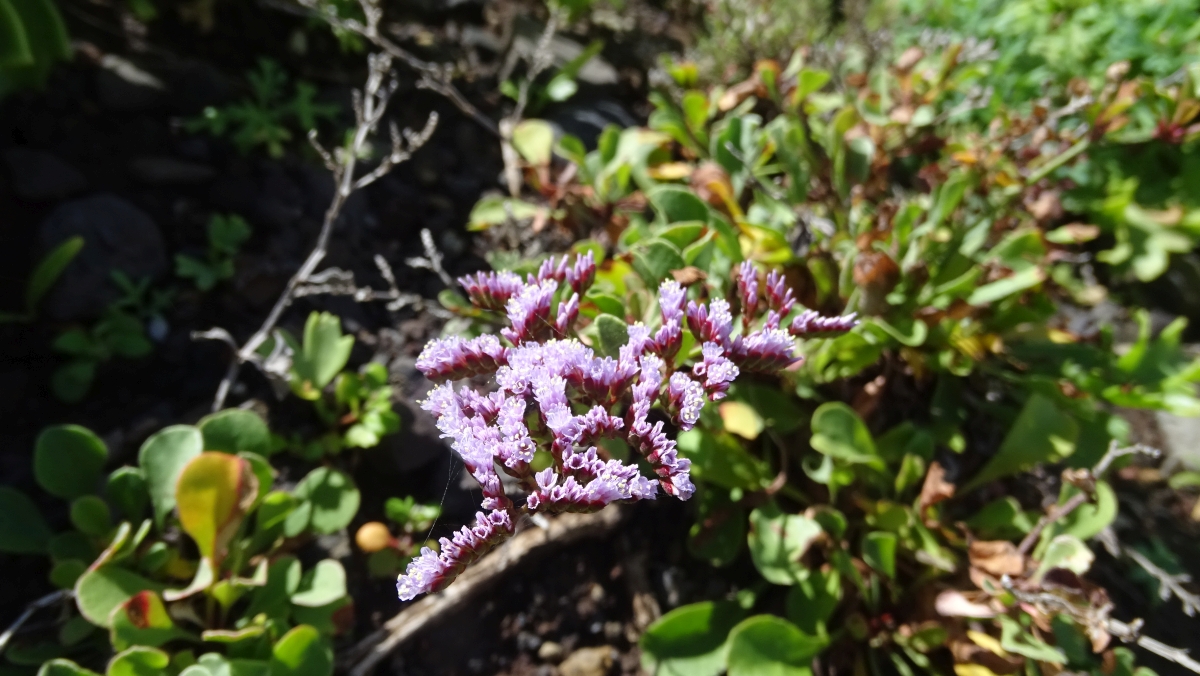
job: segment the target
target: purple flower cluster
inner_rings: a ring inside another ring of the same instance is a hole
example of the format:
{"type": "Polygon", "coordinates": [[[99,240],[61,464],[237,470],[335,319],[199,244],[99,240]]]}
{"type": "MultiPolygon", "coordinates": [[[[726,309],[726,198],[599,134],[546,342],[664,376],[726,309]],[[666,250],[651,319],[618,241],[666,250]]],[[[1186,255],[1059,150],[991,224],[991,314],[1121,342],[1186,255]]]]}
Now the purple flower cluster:
{"type": "MultiPolygon", "coordinates": [[[[397,588],[402,601],[445,587],[469,563],[512,534],[520,512],[592,512],[612,503],[655,498],[659,489],[684,501],[694,493],[689,460],[681,457],[662,419],[651,420],[651,410],[658,404],[681,431],[695,426],[706,400],[719,401],[742,371],[774,371],[796,362],[792,335],[780,327],[795,302],[781,275],[770,273],[761,296],[755,267],[745,262],[737,273],[742,331],[734,333],[734,313],[722,297],[703,303],[686,300],[686,289],[670,279],[659,287],[660,325],[654,330],[639,322],[627,326],[628,339],[615,358],[598,356],[574,335],[582,298],[596,277],[596,263],[590,252],[569,263],[568,257],[549,260],[524,280],[511,272],[481,273],[459,279],[475,306],[506,313],[509,325],[499,334],[467,339],[451,337],[431,341],[418,358],[416,367],[437,384],[422,406],[436,417],[438,428],[483,490],[482,509],[475,524],[441,540],[440,553],[426,547],[399,578],[397,588]],[[606,458],[594,444],[603,439],[623,439],[644,457],[655,477],[642,476],[637,465],[606,458]],[[701,347],[690,368],[676,362],[684,342],[684,323],[701,347]],[[492,375],[497,389],[484,394],[468,383],[456,390],[452,380],[492,375]],[[512,476],[527,495],[520,507],[504,492],[499,472],[512,476]]],[[[815,317],[790,327],[793,335],[812,335],[805,328],[827,332],[852,328],[853,320],[815,317]]]]}

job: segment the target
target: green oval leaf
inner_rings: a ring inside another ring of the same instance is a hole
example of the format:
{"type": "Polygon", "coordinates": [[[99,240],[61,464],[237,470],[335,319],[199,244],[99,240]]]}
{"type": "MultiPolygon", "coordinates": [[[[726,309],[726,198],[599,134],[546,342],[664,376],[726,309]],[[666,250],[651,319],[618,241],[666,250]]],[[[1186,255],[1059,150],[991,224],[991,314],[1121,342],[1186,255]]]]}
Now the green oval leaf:
{"type": "Polygon", "coordinates": [[[726,641],[730,631],[745,614],[735,602],[701,602],[674,609],[649,626],[639,642],[643,655],[643,666],[647,672],[663,676],[715,676],[723,670],[725,661],[726,641]]]}
{"type": "Polygon", "coordinates": [[[125,466],[113,471],[109,476],[106,488],[106,496],[121,512],[129,521],[137,521],[142,519],[149,501],[149,496],[144,474],[139,468],[125,466]]]}
{"type": "Polygon", "coordinates": [[[732,630],[729,637],[728,676],[811,676],[811,661],[825,646],[825,641],[805,634],[787,620],[771,615],[760,615],[746,619],[732,630]]]}
{"type": "Polygon", "coordinates": [[[314,627],[306,625],[300,625],[287,632],[273,647],[270,670],[271,676],[330,676],[333,672],[333,653],[331,648],[314,627]]]}
{"type": "Polygon", "coordinates": [[[156,523],[161,527],[165,518],[176,505],[176,482],[185,465],[203,452],[203,438],[201,432],[195,427],[187,425],[178,425],[168,427],[149,437],[139,450],[139,464],[145,476],[156,523]]]}
{"type": "Polygon", "coordinates": [[[295,496],[311,505],[311,514],[309,525],[317,534],[330,534],[348,526],[357,512],[360,502],[360,494],[350,476],[336,469],[320,467],[309,473],[297,486],[294,492],[295,496]]]}
{"type": "Polygon", "coordinates": [[[94,491],[107,456],[107,450],[103,441],[88,429],[75,425],[60,425],[47,428],[38,436],[34,454],[34,474],[39,485],[48,492],[60,498],[72,499],[94,491]]]}
{"type": "Polygon", "coordinates": [[[84,534],[95,537],[102,537],[108,533],[112,527],[111,513],[106,503],[100,497],[93,495],[85,495],[76,499],[72,504],[70,510],[70,519],[73,526],[84,534]]]}
{"type": "Polygon", "coordinates": [[[161,676],[170,662],[170,658],[168,654],[158,649],[139,646],[134,646],[114,656],[107,666],[106,676],[161,676]]]}
{"type": "Polygon", "coordinates": [[[331,559],[324,559],[319,562],[302,576],[298,589],[291,597],[291,602],[296,605],[306,607],[314,607],[325,606],[346,596],[346,575],[343,567],[338,561],[331,559]]]}
{"type": "Polygon", "coordinates": [[[249,452],[264,456],[271,455],[271,445],[270,432],[267,425],[259,415],[251,411],[236,409],[226,409],[202,418],[197,425],[202,434],[204,449],[229,453],[249,452]]]}
{"type": "Polygon", "coordinates": [[[136,593],[147,590],[162,592],[163,585],[143,577],[129,570],[112,565],[108,565],[85,572],[79,579],[75,587],[77,606],[84,617],[97,626],[110,627],[110,617],[114,609],[124,603],[136,593]]]}
{"type": "Polygon", "coordinates": [[[176,498],[181,526],[196,543],[202,556],[211,559],[218,566],[225,554],[226,548],[248,510],[258,496],[258,482],[248,460],[220,452],[204,452],[192,459],[180,473],[176,488],[176,498]]]}
{"type": "Polygon", "coordinates": [[[791,585],[805,578],[808,572],[799,560],[823,530],[817,522],[802,515],[782,513],[774,502],[752,510],[750,517],[749,549],[755,565],[764,578],[773,584],[791,585]]]}
{"type": "MultiPolygon", "coordinates": [[[[100,676],[97,673],[82,667],[68,659],[62,658],[48,660],[38,669],[37,676],[100,676]]],[[[0,0],[0,4],[3,4],[3,0],[0,0]]]]}
{"type": "Polygon", "coordinates": [[[0,514],[5,515],[0,520],[0,552],[19,554],[38,554],[45,553],[52,536],[49,527],[30,498],[18,490],[5,486],[0,486],[0,514]]]}
{"type": "Polygon", "coordinates": [[[811,444],[814,449],[831,457],[853,463],[880,464],[874,440],[866,426],[853,409],[841,402],[830,402],[821,405],[814,413],[812,419],[812,434],[811,444]]]}

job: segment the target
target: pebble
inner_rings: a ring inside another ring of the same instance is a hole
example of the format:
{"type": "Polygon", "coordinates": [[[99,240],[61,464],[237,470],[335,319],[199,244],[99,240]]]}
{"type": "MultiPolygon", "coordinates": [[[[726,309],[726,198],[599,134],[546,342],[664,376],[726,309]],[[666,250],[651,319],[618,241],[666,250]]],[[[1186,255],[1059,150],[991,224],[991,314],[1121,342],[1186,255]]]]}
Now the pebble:
{"type": "Polygon", "coordinates": [[[614,663],[614,658],[617,651],[611,646],[591,647],[581,648],[571,653],[559,666],[559,676],[606,676],[610,671],[614,663]]]}
{"type": "Polygon", "coordinates": [[[130,162],[130,171],[135,180],[147,185],[156,186],[183,186],[207,182],[215,176],[216,172],[209,166],[168,157],[139,157],[130,162]]]}
{"type": "Polygon", "coordinates": [[[82,191],[88,187],[87,179],[75,168],[49,152],[21,147],[7,149],[2,156],[10,174],[14,191],[19,198],[29,201],[46,201],[57,200],[82,191]]]}
{"type": "Polygon", "coordinates": [[[551,641],[545,641],[540,646],[537,651],[538,658],[547,662],[558,662],[562,660],[565,652],[562,646],[558,643],[551,641]]]}

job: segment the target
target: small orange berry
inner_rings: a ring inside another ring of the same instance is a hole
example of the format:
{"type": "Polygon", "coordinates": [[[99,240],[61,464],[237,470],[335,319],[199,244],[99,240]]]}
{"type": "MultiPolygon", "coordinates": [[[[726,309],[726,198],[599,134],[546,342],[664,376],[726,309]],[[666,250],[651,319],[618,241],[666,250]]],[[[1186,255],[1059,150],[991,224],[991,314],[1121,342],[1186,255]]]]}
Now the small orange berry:
{"type": "Polygon", "coordinates": [[[358,530],[355,538],[358,546],[362,551],[370,553],[379,551],[391,546],[392,536],[386,525],[380,522],[369,522],[362,525],[358,530]]]}

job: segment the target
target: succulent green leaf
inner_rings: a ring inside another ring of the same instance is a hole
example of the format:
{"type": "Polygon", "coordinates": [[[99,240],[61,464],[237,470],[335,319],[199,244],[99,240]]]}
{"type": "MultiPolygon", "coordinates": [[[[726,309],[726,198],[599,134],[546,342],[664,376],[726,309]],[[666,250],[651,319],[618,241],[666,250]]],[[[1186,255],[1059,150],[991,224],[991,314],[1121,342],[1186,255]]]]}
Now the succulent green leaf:
{"type": "Polygon", "coordinates": [[[1067,534],[1057,536],[1050,541],[1047,547],[1033,579],[1039,582],[1051,569],[1060,568],[1070,570],[1079,575],[1085,574],[1090,568],[1096,556],[1080,538],[1067,534]]]}
{"type": "Polygon", "coordinates": [[[672,244],[664,239],[654,238],[640,243],[632,251],[633,256],[632,265],[634,269],[651,288],[656,288],[661,281],[667,278],[671,271],[684,268],[686,264],[679,250],[672,244]]]}
{"type": "Polygon", "coordinates": [[[91,431],[76,425],[59,425],[46,428],[37,438],[34,454],[34,474],[39,485],[51,494],[64,499],[72,499],[91,492],[95,489],[107,456],[107,449],[103,441],[91,431]]]}
{"type": "Polygon", "coordinates": [[[554,131],[550,124],[544,120],[526,119],[517,124],[512,131],[512,145],[525,161],[534,166],[544,166],[549,164],[552,153],[554,138],[554,131]]]}
{"type": "Polygon", "coordinates": [[[750,517],[750,528],[748,543],[753,562],[765,579],[773,584],[792,585],[806,577],[809,572],[800,560],[810,546],[822,532],[819,523],[803,515],[782,513],[775,503],[771,502],[752,511],[750,517]]]}
{"type": "Polygon", "coordinates": [[[73,526],[84,534],[94,537],[104,537],[113,527],[110,511],[107,504],[100,497],[93,495],[84,495],[73,501],[70,510],[70,519],[73,526]]]}
{"type": "Polygon", "coordinates": [[[856,412],[846,404],[839,402],[830,402],[821,405],[814,413],[811,422],[813,432],[811,444],[814,449],[835,459],[853,463],[863,463],[881,466],[875,443],[868,429],[856,412]]]}
{"type": "Polygon", "coordinates": [[[144,473],[138,468],[125,466],[114,470],[109,476],[106,488],[106,495],[111,503],[117,507],[126,519],[133,521],[142,519],[149,502],[149,495],[144,473]]]}
{"type": "Polygon", "coordinates": [[[338,470],[325,467],[319,467],[308,474],[297,486],[294,492],[295,497],[311,505],[311,517],[308,525],[318,534],[330,534],[348,526],[358,509],[361,500],[359,491],[350,476],[338,470]]]}
{"type": "Polygon", "coordinates": [[[333,654],[332,649],[315,628],[308,625],[300,625],[287,632],[273,647],[270,671],[271,676],[331,676],[333,672],[333,654]]]}
{"type": "Polygon", "coordinates": [[[297,606],[312,607],[324,606],[340,599],[346,595],[346,577],[345,570],[339,562],[333,559],[325,559],[320,561],[302,576],[298,589],[291,597],[291,602],[297,606]]]}
{"type": "Polygon", "coordinates": [[[184,467],[203,452],[203,436],[198,428],[186,425],[176,425],[168,427],[149,437],[139,450],[139,464],[145,476],[156,523],[161,527],[166,517],[176,506],[176,483],[184,467]]]}
{"type": "Polygon", "coordinates": [[[19,554],[38,554],[45,553],[53,535],[44,519],[30,498],[23,493],[11,487],[0,486],[0,514],[5,515],[0,520],[0,552],[19,554]]]}
{"type": "Polygon", "coordinates": [[[1001,647],[1007,651],[1030,659],[1057,664],[1062,664],[1066,662],[1065,655],[1061,649],[1049,645],[1035,637],[1016,620],[1005,615],[996,617],[1001,626],[1001,647]]]}
{"type": "Polygon", "coordinates": [[[896,573],[896,559],[897,537],[894,533],[879,531],[865,534],[862,541],[862,556],[867,565],[889,578],[894,578],[896,573]]]}
{"type": "Polygon", "coordinates": [[[599,338],[597,347],[599,354],[616,358],[620,349],[628,340],[627,324],[624,320],[609,314],[600,314],[595,319],[594,324],[599,338]]]}
{"type": "Polygon", "coordinates": [[[736,602],[712,602],[708,601],[682,606],[671,611],[649,626],[640,640],[643,667],[647,672],[664,676],[716,676],[724,670],[727,638],[731,630],[745,614],[736,602]]]}
{"type": "Polygon", "coordinates": [[[202,418],[197,425],[203,435],[204,450],[232,453],[246,452],[266,456],[271,455],[272,449],[269,429],[261,417],[252,411],[237,409],[226,409],[202,418]]]}
{"type": "Polygon", "coordinates": [[[1078,425],[1070,415],[1063,412],[1048,398],[1035,392],[1028,399],[995,455],[961,490],[965,492],[993,480],[1029,469],[1036,463],[1056,462],[1069,455],[1074,451],[1079,432],[1078,425]]]}
{"type": "Polygon", "coordinates": [[[111,634],[110,638],[115,650],[124,650],[134,645],[158,647],[169,641],[189,635],[177,627],[167,612],[161,596],[152,590],[146,590],[135,594],[125,602],[114,609],[110,618],[111,634]]]}
{"type": "Polygon", "coordinates": [[[841,576],[835,568],[827,570],[815,569],[791,587],[786,600],[786,613],[788,618],[806,634],[819,635],[824,634],[824,624],[832,614],[842,597],[841,576]]]}
{"type": "Polygon", "coordinates": [[[305,326],[303,343],[293,356],[293,370],[299,382],[293,387],[297,393],[306,398],[313,399],[345,367],[354,343],[354,337],[342,334],[340,318],[327,312],[317,313],[310,313],[305,326]]]}
{"type": "MultiPolygon", "coordinates": [[[[87,669],[80,666],[71,660],[63,658],[57,658],[46,662],[38,669],[37,676],[100,676],[95,672],[87,669]]],[[[0,0],[1,5],[7,0],[0,0]]]]}
{"type": "Polygon", "coordinates": [[[171,661],[168,654],[158,649],[140,646],[133,646],[115,655],[109,663],[107,669],[106,676],[160,676],[171,661]]]}
{"type": "MultiPolygon", "coordinates": [[[[53,249],[38,265],[31,276],[26,293],[26,307],[29,315],[33,316],[41,300],[66,268],[84,246],[84,238],[80,236],[75,236],[66,240],[53,249]]],[[[0,64],[4,58],[0,56],[0,64]]],[[[4,20],[0,18],[0,25],[4,20]]],[[[1,15],[4,9],[0,8],[1,15]]],[[[0,34],[4,29],[0,28],[0,34]]]]}
{"type": "Polygon", "coordinates": [[[49,573],[49,580],[56,587],[63,589],[73,589],[80,576],[86,571],[87,565],[84,561],[77,559],[65,559],[56,562],[49,573]]]}
{"type": "Polygon", "coordinates": [[[707,222],[709,217],[709,206],[691,191],[687,189],[675,186],[662,186],[650,193],[649,198],[651,204],[662,221],[667,224],[694,221],[707,222]]]}
{"type": "Polygon", "coordinates": [[[759,615],[744,620],[730,632],[727,662],[729,676],[811,676],[811,661],[826,645],[827,641],[805,634],[785,619],[770,615],[759,615]]]}
{"type": "Polygon", "coordinates": [[[220,452],[204,452],[192,459],[180,473],[176,487],[176,498],[180,522],[184,530],[196,542],[202,557],[209,558],[218,566],[225,554],[228,544],[247,512],[258,496],[258,482],[248,460],[220,452]]]}
{"type": "Polygon", "coordinates": [[[120,606],[137,593],[148,590],[158,592],[162,591],[163,585],[123,568],[113,565],[106,565],[86,571],[79,579],[75,586],[76,602],[81,614],[96,626],[110,627],[110,618],[114,609],[120,606]]]}

